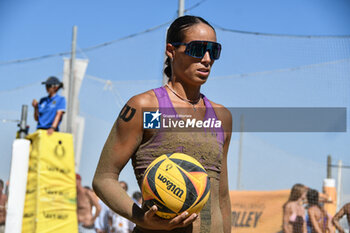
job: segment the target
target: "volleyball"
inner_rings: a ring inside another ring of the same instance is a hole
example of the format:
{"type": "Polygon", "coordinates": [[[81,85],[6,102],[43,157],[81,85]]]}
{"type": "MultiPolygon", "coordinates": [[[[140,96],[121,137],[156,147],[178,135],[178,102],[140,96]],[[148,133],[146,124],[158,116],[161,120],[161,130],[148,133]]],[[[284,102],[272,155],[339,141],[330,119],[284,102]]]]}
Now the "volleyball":
{"type": "Polygon", "coordinates": [[[210,192],[210,180],[203,166],[195,159],[188,155],[181,153],[173,153],[175,154],[162,155],[153,161],[146,169],[142,185],[142,194],[145,205],[149,208],[156,204],[158,210],[156,213],[158,216],[166,219],[170,219],[183,212],[186,211],[190,214],[195,213],[199,213],[209,198],[210,192]]]}

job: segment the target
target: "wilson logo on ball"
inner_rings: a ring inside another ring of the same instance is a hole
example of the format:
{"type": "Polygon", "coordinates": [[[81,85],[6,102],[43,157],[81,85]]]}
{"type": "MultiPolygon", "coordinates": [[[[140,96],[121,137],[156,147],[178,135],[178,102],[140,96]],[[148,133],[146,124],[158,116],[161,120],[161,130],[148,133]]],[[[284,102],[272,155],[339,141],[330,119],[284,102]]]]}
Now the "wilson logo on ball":
{"type": "Polygon", "coordinates": [[[180,198],[181,198],[182,194],[183,196],[184,191],[185,190],[181,189],[178,187],[172,182],[165,177],[161,174],[159,172],[158,179],[160,180],[164,183],[166,184],[167,188],[167,190],[170,190],[174,194],[180,198]]]}

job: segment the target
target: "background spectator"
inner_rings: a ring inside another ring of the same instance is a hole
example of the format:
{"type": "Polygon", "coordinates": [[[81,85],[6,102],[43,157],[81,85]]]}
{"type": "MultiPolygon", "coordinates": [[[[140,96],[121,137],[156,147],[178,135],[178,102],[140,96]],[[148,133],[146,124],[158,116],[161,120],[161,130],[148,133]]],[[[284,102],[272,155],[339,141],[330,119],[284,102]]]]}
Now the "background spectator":
{"type": "Polygon", "coordinates": [[[81,184],[81,176],[78,174],[76,174],[76,178],[77,198],[77,213],[78,221],[79,233],[95,233],[96,231],[94,225],[94,223],[96,219],[100,212],[101,208],[96,197],[92,192],[92,191],[88,189],[83,187],[81,184]],[[95,213],[93,216],[92,211],[93,207],[97,208],[96,209],[95,213]]]}
{"type": "MultiPolygon", "coordinates": [[[[134,224],[127,219],[115,213],[114,211],[110,210],[109,209],[108,215],[110,226],[109,232],[112,233],[128,233],[132,232],[133,228],[134,228],[134,224]]],[[[119,182],[122,188],[127,192],[128,190],[128,185],[125,181],[121,181],[119,182]]]]}
{"type": "Polygon", "coordinates": [[[305,209],[303,205],[304,200],[305,202],[307,190],[308,189],[305,185],[301,184],[296,184],[292,187],[288,201],[284,204],[283,209],[283,232],[286,233],[306,233],[307,231],[305,219],[305,209]]]}
{"type": "Polygon", "coordinates": [[[336,228],[340,233],[345,233],[344,229],[340,226],[339,221],[344,215],[346,215],[349,227],[350,227],[350,203],[347,203],[338,211],[334,217],[333,216],[332,222],[336,228]]]}
{"type": "Polygon", "coordinates": [[[0,179],[0,233],[4,233],[5,229],[6,213],[7,195],[5,194],[3,194],[4,183],[3,180],[0,179]]]}
{"type": "Polygon", "coordinates": [[[55,131],[59,131],[59,124],[61,123],[62,117],[66,109],[66,101],[64,97],[57,94],[58,90],[63,87],[63,83],[59,81],[56,77],[51,76],[45,81],[41,83],[45,85],[48,96],[41,98],[39,102],[35,99],[32,101],[32,105],[34,108],[34,119],[38,122],[37,129],[46,129],[48,134],[51,135],[55,131]]]}
{"type": "Polygon", "coordinates": [[[307,222],[308,227],[311,231],[309,232],[316,233],[323,233],[327,232],[331,233],[335,232],[331,222],[332,220],[331,216],[327,213],[325,209],[319,204],[319,195],[318,191],[313,189],[309,189],[307,193],[308,209],[308,217],[309,215],[307,222]]]}

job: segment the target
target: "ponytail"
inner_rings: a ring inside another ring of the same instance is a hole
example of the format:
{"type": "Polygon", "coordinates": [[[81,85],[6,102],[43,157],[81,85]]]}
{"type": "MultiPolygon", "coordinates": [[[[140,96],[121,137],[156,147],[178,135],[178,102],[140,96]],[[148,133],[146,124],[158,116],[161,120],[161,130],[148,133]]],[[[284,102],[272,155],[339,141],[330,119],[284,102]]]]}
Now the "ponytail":
{"type": "Polygon", "coordinates": [[[172,71],[170,59],[168,56],[165,62],[164,74],[169,78],[170,81],[171,79],[172,71]]]}

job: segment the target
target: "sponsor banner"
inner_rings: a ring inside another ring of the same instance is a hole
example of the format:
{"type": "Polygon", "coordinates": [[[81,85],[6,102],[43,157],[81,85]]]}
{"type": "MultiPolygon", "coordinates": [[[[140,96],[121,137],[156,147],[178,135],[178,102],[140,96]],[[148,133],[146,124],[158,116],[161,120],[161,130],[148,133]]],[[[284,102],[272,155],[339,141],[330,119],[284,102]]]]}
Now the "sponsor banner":
{"type": "Polygon", "coordinates": [[[38,146],[38,142],[37,141],[31,142],[31,143],[29,159],[26,190],[24,209],[23,215],[22,226],[22,232],[35,232],[35,222],[37,199],[37,178],[38,158],[38,154],[32,149],[38,146]]]}
{"type": "Polygon", "coordinates": [[[28,181],[25,208],[23,219],[23,232],[77,232],[76,197],[76,191],[73,143],[72,135],[64,133],[55,133],[50,136],[43,130],[39,130],[27,137],[32,141],[32,146],[28,176],[28,181]]]}
{"type": "Polygon", "coordinates": [[[277,233],[282,231],[282,206],[288,199],[290,190],[279,190],[277,191],[230,191],[232,218],[231,220],[232,232],[239,233],[277,233]]]}

